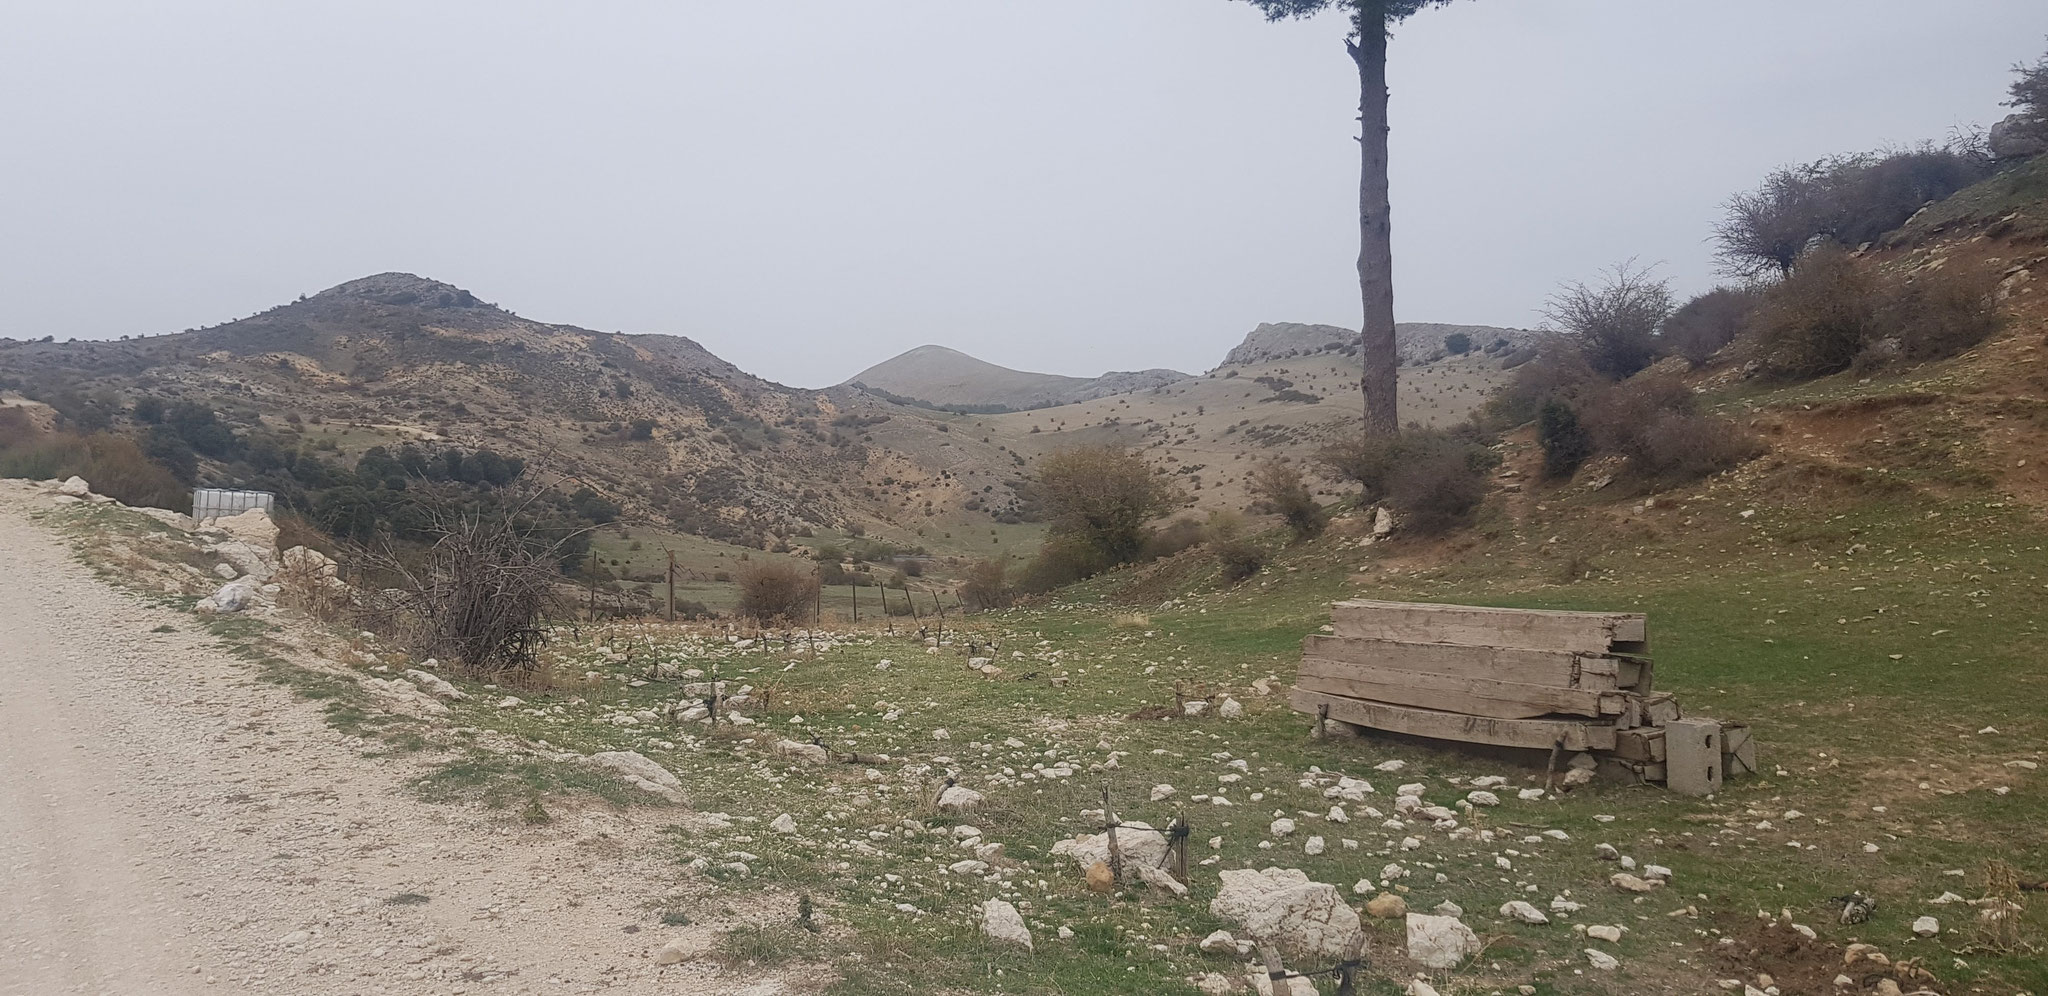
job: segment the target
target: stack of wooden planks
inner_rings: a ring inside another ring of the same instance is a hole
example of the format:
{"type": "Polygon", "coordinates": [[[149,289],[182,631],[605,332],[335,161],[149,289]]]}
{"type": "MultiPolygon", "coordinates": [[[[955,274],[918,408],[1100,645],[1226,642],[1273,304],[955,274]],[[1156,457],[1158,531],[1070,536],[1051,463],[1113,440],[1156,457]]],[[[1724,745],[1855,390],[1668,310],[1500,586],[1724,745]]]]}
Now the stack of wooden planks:
{"type": "MultiPolygon", "coordinates": [[[[1437,739],[1499,746],[1598,753],[1644,780],[1665,781],[1664,727],[1681,719],[1676,700],[1654,690],[1645,615],[1633,613],[1554,611],[1352,599],[1332,605],[1332,634],[1308,636],[1290,704],[1322,721],[1437,739]]],[[[1716,791],[1721,776],[1719,767],[1706,775],[1716,791]]],[[[1688,759],[1686,790],[1696,781],[1688,759]]],[[[1727,738],[1712,739],[1714,747],[1726,749],[1727,738]]],[[[1741,762],[1753,769],[1753,749],[1741,762]]]]}

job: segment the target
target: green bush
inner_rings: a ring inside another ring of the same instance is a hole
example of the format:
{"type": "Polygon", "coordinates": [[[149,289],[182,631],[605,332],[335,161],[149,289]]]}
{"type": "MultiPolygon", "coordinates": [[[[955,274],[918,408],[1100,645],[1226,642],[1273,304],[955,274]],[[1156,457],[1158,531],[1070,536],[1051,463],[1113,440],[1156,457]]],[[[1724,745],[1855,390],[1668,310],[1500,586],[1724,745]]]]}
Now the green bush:
{"type": "Polygon", "coordinates": [[[1262,464],[1252,475],[1250,487],[1261,507],[1281,515],[1297,542],[1319,535],[1327,524],[1327,516],[1312,494],[1299,470],[1289,464],[1271,460],[1262,464]]]}
{"type": "Polygon", "coordinates": [[[1008,564],[1006,560],[990,559],[979,561],[969,567],[959,590],[959,598],[971,610],[983,611],[1009,607],[1014,601],[1015,593],[1007,579],[1008,564]]]}
{"type": "Polygon", "coordinates": [[[1696,396],[1683,382],[1674,376],[1642,377],[1617,386],[1603,398],[1593,417],[1593,436],[1601,449],[1627,458],[1627,473],[1641,481],[1667,485],[1697,479],[1735,466],[1759,454],[1761,447],[1757,440],[1733,422],[1698,412],[1696,396]]]}
{"type": "Polygon", "coordinates": [[[1205,542],[1216,559],[1225,585],[1235,585],[1258,573],[1270,562],[1271,554],[1265,547],[1242,535],[1243,527],[1241,518],[1231,513],[1215,513],[1204,528],[1205,542]]]}
{"type": "Polygon", "coordinates": [[[1581,423],[1575,410],[1563,400],[1554,398],[1542,406],[1538,421],[1538,442],[1544,454],[1544,473],[1551,478],[1570,477],[1590,454],[1593,448],[1591,437],[1581,423]]]}

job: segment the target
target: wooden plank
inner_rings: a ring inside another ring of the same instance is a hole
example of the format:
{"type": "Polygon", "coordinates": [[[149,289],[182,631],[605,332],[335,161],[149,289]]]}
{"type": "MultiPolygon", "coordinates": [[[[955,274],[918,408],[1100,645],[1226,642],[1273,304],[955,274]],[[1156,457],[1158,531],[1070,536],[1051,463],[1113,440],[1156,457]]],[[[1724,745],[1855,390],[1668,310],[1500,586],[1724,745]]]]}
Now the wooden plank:
{"type": "Polygon", "coordinates": [[[1339,601],[1332,606],[1332,622],[1337,636],[1408,642],[1604,654],[1612,650],[1640,650],[1646,645],[1646,619],[1642,614],[1520,609],[1366,600],[1339,601]]]}
{"type": "Polygon", "coordinates": [[[1309,657],[1302,660],[1295,685],[1315,691],[1361,699],[1498,718],[1529,718],[1556,713],[1597,718],[1603,715],[1619,715],[1627,711],[1627,693],[1601,692],[1481,678],[1447,676],[1309,657]]]}
{"type": "Polygon", "coordinates": [[[1620,684],[1623,664],[1619,659],[1550,651],[1481,646],[1399,642],[1312,634],[1304,639],[1304,656],[1402,671],[1610,692],[1626,686],[1620,684]]]}
{"type": "Polygon", "coordinates": [[[1372,702],[1296,688],[1289,693],[1292,708],[1316,716],[1319,706],[1327,706],[1330,718],[1374,729],[1444,740],[1541,749],[1548,749],[1561,738],[1569,751],[1611,750],[1615,740],[1614,727],[1590,721],[1492,718],[1372,702]]]}
{"type": "Polygon", "coordinates": [[[1665,747],[1664,730],[1656,727],[1633,728],[1617,731],[1615,753],[1625,759],[1644,762],[1662,762],[1665,758],[1665,747]]]}

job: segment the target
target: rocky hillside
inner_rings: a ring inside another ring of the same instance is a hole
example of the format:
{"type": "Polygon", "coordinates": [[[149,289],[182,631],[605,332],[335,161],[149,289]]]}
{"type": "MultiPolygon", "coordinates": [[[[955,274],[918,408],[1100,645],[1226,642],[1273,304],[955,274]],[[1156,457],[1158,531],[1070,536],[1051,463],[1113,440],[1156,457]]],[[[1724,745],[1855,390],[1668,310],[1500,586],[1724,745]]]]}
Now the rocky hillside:
{"type": "Polygon", "coordinates": [[[1189,377],[1186,373],[1165,369],[1107,373],[1094,379],[1021,371],[993,364],[943,346],[925,344],[869,368],[847,380],[846,385],[863,387],[890,397],[956,410],[988,412],[1028,410],[1084,402],[1111,395],[1146,390],[1189,377]]]}
{"type": "MultiPolygon", "coordinates": [[[[1226,355],[1221,367],[1256,365],[1324,353],[1355,353],[1357,331],[1329,325],[1290,323],[1262,323],[1226,355]]],[[[1507,353],[1536,342],[1537,333],[1523,329],[1432,323],[1401,323],[1396,326],[1397,344],[1403,363],[1427,363],[1457,352],[1446,344],[1453,335],[1464,334],[1470,352],[1507,353]]]]}
{"type": "Polygon", "coordinates": [[[235,430],[270,432],[347,464],[368,448],[418,440],[484,448],[524,459],[543,474],[593,488],[643,518],[671,523],[689,532],[751,544],[809,527],[880,527],[897,518],[880,490],[946,485],[957,475],[973,478],[986,507],[1002,508],[1015,475],[1010,456],[966,439],[945,439],[934,414],[894,405],[862,392],[796,390],[752,376],[683,337],[605,333],[525,319],[451,285],[408,274],[388,273],[351,281],[308,298],[211,328],[111,342],[0,342],[0,384],[49,401],[72,416],[122,426],[140,398],[213,407],[235,430]],[[880,453],[867,444],[873,427],[894,420],[896,435],[933,442],[880,453]]]}

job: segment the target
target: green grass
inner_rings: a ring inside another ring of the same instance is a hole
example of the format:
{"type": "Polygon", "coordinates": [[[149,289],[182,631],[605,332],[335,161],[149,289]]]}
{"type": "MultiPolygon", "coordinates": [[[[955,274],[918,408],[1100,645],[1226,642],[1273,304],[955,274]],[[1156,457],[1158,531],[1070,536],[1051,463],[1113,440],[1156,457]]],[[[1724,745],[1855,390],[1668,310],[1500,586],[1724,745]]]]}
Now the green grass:
{"type": "MultiPolygon", "coordinates": [[[[1301,637],[1327,621],[1327,602],[1362,590],[1344,580],[1367,555],[1329,543],[1291,549],[1272,569],[1228,592],[1197,588],[1171,609],[1146,600],[1149,630],[1117,626],[1135,578],[1125,573],[1068,590],[1055,605],[966,618],[937,655],[913,638],[868,634],[811,655],[803,645],[738,646],[659,627],[619,627],[558,645],[563,673],[600,672],[599,683],[527,698],[542,714],[465,706],[462,719],[575,750],[638,749],[681,776],[695,812],[730,814],[730,826],[678,828],[671,847],[726,892],[810,893],[853,937],[824,948],[847,994],[943,989],[1015,993],[1170,991],[1191,973],[1235,970],[1234,961],[1196,953],[1194,943],[1220,924],[1206,911],[1218,867],[1297,866],[1346,890],[1391,860],[1436,867],[1405,882],[1418,909],[1452,899],[1493,942],[1479,979],[1559,993],[1622,992],[1672,977],[1711,985],[1704,959],[1714,938],[1782,908],[1836,944],[1869,939],[1897,957],[1924,957],[1949,986],[2048,988],[2036,959],[1969,950],[1968,911],[1925,905],[1941,891],[1970,892],[1985,859],[2048,869],[2048,840],[2018,830],[2048,821],[2043,775],[2003,767],[2004,760],[2041,757],[2048,529],[1997,501],[1872,500],[1833,507],[1768,505],[1747,494],[1707,494],[1625,529],[1577,532],[1569,545],[1595,567],[1585,581],[1557,585],[1547,565],[1563,553],[1507,534],[1428,569],[1375,570],[1372,596],[1649,612],[1660,687],[1677,692],[1689,713],[1750,721],[1763,748],[1765,774],[1701,801],[1650,788],[1597,787],[1556,801],[1507,803],[1469,819],[1504,836],[1490,844],[1320,819],[1329,805],[1311,771],[1366,776],[1385,811],[1395,783],[1426,782],[1432,802],[1461,796],[1446,779],[1503,773],[1521,788],[1541,772],[1408,745],[1309,739],[1306,719],[1249,690],[1255,678],[1291,676],[1301,637]],[[1195,894],[1178,903],[1127,891],[1108,898],[1086,892],[1077,869],[1048,853],[1054,841],[1086,830],[1105,783],[1124,818],[1164,823],[1184,806],[1195,838],[1195,894]],[[760,725],[715,733],[695,724],[609,722],[681,698],[669,679],[628,686],[650,662],[708,671],[715,660],[721,677],[756,689],[740,712],[760,725]],[[1587,907],[1573,922],[1627,925],[1619,977],[1582,976],[1570,927],[1506,925],[1493,912],[1510,897],[1547,903],[1564,891],[1587,907]],[[992,950],[973,928],[978,903],[997,894],[1018,900],[1039,938],[1036,956],[992,950]],[[1604,884],[1614,867],[1592,857],[1598,841],[1677,872],[1676,887],[1640,903],[1604,884]],[[1144,706],[1172,703],[1176,686],[1194,695],[1226,689],[1249,707],[1242,721],[1124,719],[1144,706]],[[1007,848],[1010,887],[942,869],[966,857],[948,831],[964,821],[1007,848]],[[963,819],[943,818],[930,805],[947,770],[990,797],[986,809],[963,819]],[[772,740],[813,738],[860,761],[818,769],[774,756],[772,740]],[[1827,898],[1860,889],[1880,899],[1880,917],[1864,927],[1838,926],[1827,898]],[[965,668],[966,643],[995,639],[1003,675],[993,681],[965,668]],[[1958,930],[1935,941],[1911,940],[1904,923],[1929,911],[1958,930]],[[1263,831],[1276,810],[1297,817],[1303,830],[1277,841],[1263,831]],[[636,643],[635,672],[616,671],[602,649],[636,643]],[[1247,762],[1242,782],[1227,782],[1218,753],[1247,762]],[[1071,777],[1022,777],[1060,760],[1075,764],[1071,777]],[[1193,805],[1189,797],[1222,788],[1234,806],[1193,805]],[[1372,764],[1397,757],[1410,765],[1396,777],[1371,772],[1372,764]],[[765,824],[787,811],[799,833],[777,836],[765,824]],[[1520,841],[1547,828],[1567,832],[1569,843],[1520,841]],[[1325,855],[1300,852],[1310,833],[1329,839],[1325,855]],[[1425,843],[1417,852],[1389,850],[1410,833],[1425,843]],[[1148,799],[1160,782],[1178,789],[1165,803],[1148,799]],[[1512,872],[1490,864],[1511,849],[1512,872]]],[[[1526,526],[1528,537],[1546,536],[1580,511],[1562,504],[1526,526]]],[[[1398,928],[1374,922],[1376,944],[1398,945],[1398,928]]],[[[2044,919],[2036,908],[2025,923],[2039,939],[2044,919]]]]}

